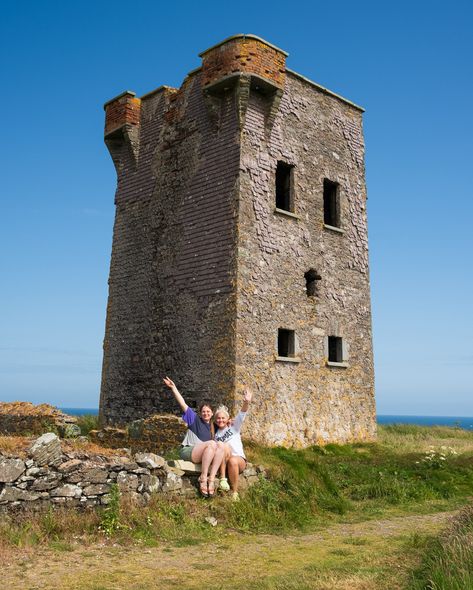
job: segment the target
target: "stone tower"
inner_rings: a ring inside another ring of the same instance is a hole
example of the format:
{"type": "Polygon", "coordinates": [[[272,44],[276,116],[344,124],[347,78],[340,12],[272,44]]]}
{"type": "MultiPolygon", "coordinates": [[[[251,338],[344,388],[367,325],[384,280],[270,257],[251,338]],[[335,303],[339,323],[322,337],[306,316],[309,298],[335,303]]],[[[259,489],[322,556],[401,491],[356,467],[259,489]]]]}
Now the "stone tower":
{"type": "Polygon", "coordinates": [[[201,53],[202,66],[190,72],[179,89],[163,86],[139,98],[127,91],[105,104],[105,140],[116,168],[118,181],[105,339],[100,411],[102,423],[121,424],[153,413],[177,410],[175,402],[161,382],[166,374],[174,379],[190,405],[205,399],[238,407],[245,386],[254,390],[255,398],[245,425],[245,435],[264,443],[300,446],[331,441],[372,440],[376,431],[374,393],[362,115],[363,109],[286,67],[286,52],[253,35],[235,35],[201,53]]]}

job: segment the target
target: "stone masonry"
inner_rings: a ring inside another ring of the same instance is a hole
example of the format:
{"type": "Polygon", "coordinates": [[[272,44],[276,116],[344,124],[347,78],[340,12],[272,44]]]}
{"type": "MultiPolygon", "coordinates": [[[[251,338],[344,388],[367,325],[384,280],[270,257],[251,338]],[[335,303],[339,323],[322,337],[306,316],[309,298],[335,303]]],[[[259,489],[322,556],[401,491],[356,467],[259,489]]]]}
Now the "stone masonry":
{"type": "Polygon", "coordinates": [[[179,89],[162,86],[140,99],[128,91],[105,104],[105,139],[117,171],[116,213],[109,286],[100,408],[101,423],[118,426],[161,411],[176,411],[175,402],[162,385],[162,376],[171,375],[191,406],[205,400],[238,408],[244,387],[250,387],[256,395],[243,434],[262,443],[292,446],[374,439],[375,417],[362,108],[286,68],[286,52],[253,35],[236,35],[201,53],[202,67],[190,72],[179,89]],[[276,206],[279,169],[287,170],[288,206],[276,206]],[[330,199],[325,194],[326,183],[337,188],[330,199]],[[336,222],[327,222],[329,208],[336,222]],[[283,334],[289,338],[284,354],[283,334]]]}
{"type": "MultiPolygon", "coordinates": [[[[30,443],[26,458],[0,452],[0,514],[7,511],[48,509],[52,506],[78,507],[87,508],[109,504],[112,486],[116,485],[120,493],[139,505],[147,505],[153,495],[170,496],[197,497],[199,466],[183,461],[168,461],[153,453],[124,454],[124,448],[113,457],[82,451],[63,452],[60,439],[53,433],[46,433],[30,443]]],[[[244,490],[266,476],[265,468],[248,464],[239,479],[239,489],[244,490]]]]}

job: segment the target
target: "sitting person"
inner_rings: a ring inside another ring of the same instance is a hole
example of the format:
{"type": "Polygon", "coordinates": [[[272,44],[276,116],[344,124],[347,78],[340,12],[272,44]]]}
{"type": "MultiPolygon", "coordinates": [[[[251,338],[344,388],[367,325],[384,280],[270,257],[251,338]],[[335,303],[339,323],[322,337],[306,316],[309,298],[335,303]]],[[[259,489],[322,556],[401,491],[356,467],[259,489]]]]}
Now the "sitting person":
{"type": "Polygon", "coordinates": [[[223,460],[225,451],[224,445],[213,440],[214,436],[214,428],[211,422],[213,414],[211,406],[207,403],[202,403],[198,409],[198,414],[188,406],[172,380],[167,377],[163,379],[165,385],[170,388],[183,413],[182,417],[188,429],[181,445],[179,455],[182,460],[191,461],[196,464],[201,463],[201,474],[199,478],[199,487],[201,494],[205,497],[213,497],[215,493],[215,476],[223,460]]]}
{"type": "Polygon", "coordinates": [[[239,474],[245,469],[247,462],[243,449],[240,431],[252,398],[252,393],[246,388],[244,395],[242,407],[235,419],[231,420],[228,410],[225,406],[221,406],[216,410],[215,417],[215,422],[218,429],[215,434],[215,440],[220,443],[224,443],[225,447],[225,457],[220,470],[221,477],[220,482],[220,488],[226,492],[228,489],[228,483],[225,477],[225,468],[227,469],[230,482],[230,487],[232,491],[232,498],[235,502],[239,500],[238,490],[239,478],[239,474]]]}

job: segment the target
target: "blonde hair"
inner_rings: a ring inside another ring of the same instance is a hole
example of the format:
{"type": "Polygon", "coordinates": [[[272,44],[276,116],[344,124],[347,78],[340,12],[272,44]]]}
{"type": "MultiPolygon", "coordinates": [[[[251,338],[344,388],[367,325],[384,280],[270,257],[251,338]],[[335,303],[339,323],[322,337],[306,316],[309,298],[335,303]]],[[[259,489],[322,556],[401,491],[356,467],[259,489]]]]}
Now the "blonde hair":
{"type": "Polygon", "coordinates": [[[231,417],[230,416],[228,409],[225,405],[221,405],[219,406],[218,406],[215,412],[215,416],[216,416],[220,413],[225,414],[227,419],[231,417]]]}

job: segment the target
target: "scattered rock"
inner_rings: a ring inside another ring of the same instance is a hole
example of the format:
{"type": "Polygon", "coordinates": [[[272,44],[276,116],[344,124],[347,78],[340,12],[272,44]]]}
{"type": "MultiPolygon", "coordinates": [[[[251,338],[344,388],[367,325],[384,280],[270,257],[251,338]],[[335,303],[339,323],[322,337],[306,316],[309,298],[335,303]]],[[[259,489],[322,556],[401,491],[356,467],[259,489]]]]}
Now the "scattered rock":
{"type": "Polygon", "coordinates": [[[82,461],[77,459],[72,459],[60,464],[58,467],[58,471],[65,474],[69,474],[77,469],[82,465],[82,461]]]}
{"type": "Polygon", "coordinates": [[[26,466],[22,460],[13,458],[8,458],[0,457],[0,483],[11,483],[15,481],[25,472],[26,466]]]}
{"type": "Polygon", "coordinates": [[[122,493],[127,492],[136,491],[139,484],[139,480],[136,474],[127,473],[126,471],[120,471],[117,476],[117,484],[119,488],[122,493]]]}
{"type": "Polygon", "coordinates": [[[31,487],[32,490],[37,491],[48,491],[53,489],[57,487],[60,483],[62,479],[61,474],[51,473],[47,475],[39,478],[35,480],[31,487]]]}
{"type": "Polygon", "coordinates": [[[162,457],[153,453],[137,453],[134,458],[137,464],[142,467],[149,469],[155,469],[164,467],[166,463],[165,459],[162,457]]]}
{"type": "Polygon", "coordinates": [[[62,451],[60,441],[56,434],[50,432],[44,434],[34,441],[29,450],[29,456],[39,465],[54,465],[62,462],[62,451]]]}
{"type": "Polygon", "coordinates": [[[39,494],[34,494],[25,490],[19,489],[15,487],[5,487],[0,494],[0,503],[12,502],[23,501],[33,501],[39,498],[39,494]]]}
{"type": "Polygon", "coordinates": [[[83,490],[83,494],[86,496],[93,496],[105,494],[109,492],[110,492],[110,485],[105,483],[101,483],[103,484],[92,484],[88,486],[86,486],[83,490]]]}
{"type": "Polygon", "coordinates": [[[207,516],[209,517],[205,517],[205,521],[211,525],[213,527],[217,526],[218,522],[216,518],[211,516],[207,516]]]}
{"type": "Polygon", "coordinates": [[[150,475],[150,477],[148,485],[148,491],[151,493],[155,493],[159,491],[161,486],[161,482],[160,482],[159,478],[153,475],[150,475]]]}
{"type": "Polygon", "coordinates": [[[65,497],[80,498],[82,494],[82,490],[79,486],[71,484],[65,484],[55,489],[50,492],[51,497],[65,497]]]}
{"type": "Polygon", "coordinates": [[[108,472],[102,468],[98,467],[93,468],[85,469],[81,472],[81,479],[88,482],[95,484],[104,483],[108,480],[108,472]]]}
{"type": "Polygon", "coordinates": [[[167,471],[165,475],[165,479],[163,481],[161,489],[163,493],[169,492],[173,492],[182,489],[182,480],[180,476],[171,471],[167,471]]]}

